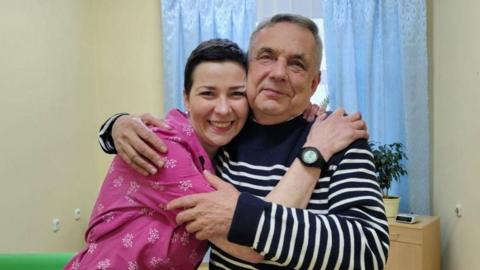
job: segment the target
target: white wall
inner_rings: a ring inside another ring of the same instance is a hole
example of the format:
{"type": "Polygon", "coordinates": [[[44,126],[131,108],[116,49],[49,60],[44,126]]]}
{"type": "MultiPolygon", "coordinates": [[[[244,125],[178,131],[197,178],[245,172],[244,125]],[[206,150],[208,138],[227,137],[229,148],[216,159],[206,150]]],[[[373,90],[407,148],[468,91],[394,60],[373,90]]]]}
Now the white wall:
{"type": "MultiPolygon", "coordinates": [[[[95,97],[97,101],[97,127],[113,114],[119,112],[140,113],[147,112],[157,115],[161,115],[163,111],[163,83],[161,21],[161,10],[160,1],[154,0],[133,1],[129,0],[106,0],[98,1],[92,0],[95,17],[95,72],[96,78],[95,97]]],[[[99,174],[103,176],[106,167],[109,163],[111,157],[101,154],[100,161],[99,174]]]]}
{"type": "Polygon", "coordinates": [[[109,159],[98,149],[97,134],[99,125],[108,115],[118,111],[150,111],[156,113],[161,111],[161,92],[162,76],[160,47],[161,43],[160,1],[94,0],[1,0],[0,5],[0,168],[0,209],[2,213],[0,224],[0,252],[75,251],[83,245],[83,235],[95,197],[109,159]],[[51,220],[56,217],[61,218],[61,230],[55,234],[51,230],[51,220]],[[78,207],[83,211],[81,221],[74,221],[73,210],[78,207]]]}
{"type": "Polygon", "coordinates": [[[429,22],[431,98],[433,157],[433,212],[441,218],[442,269],[453,270],[463,270],[478,269],[480,262],[479,250],[480,236],[480,179],[478,171],[480,167],[480,108],[478,104],[480,100],[480,35],[479,18],[480,2],[476,0],[447,1],[443,0],[435,1],[429,0],[429,22]],[[463,205],[463,217],[457,218],[453,212],[457,202],[463,205]]]}

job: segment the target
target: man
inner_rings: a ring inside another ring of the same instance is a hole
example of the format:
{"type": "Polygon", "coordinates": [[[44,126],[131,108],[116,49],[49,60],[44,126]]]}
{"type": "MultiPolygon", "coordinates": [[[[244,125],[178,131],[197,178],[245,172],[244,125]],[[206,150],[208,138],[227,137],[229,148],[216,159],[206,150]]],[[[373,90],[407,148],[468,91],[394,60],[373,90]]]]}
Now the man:
{"type": "MultiPolygon", "coordinates": [[[[217,154],[216,162],[218,174],[226,183],[210,175],[205,175],[217,190],[211,193],[191,195],[169,202],[168,209],[181,208],[186,209],[177,216],[177,223],[186,223],[186,229],[200,239],[218,240],[227,238],[230,242],[250,248],[261,255],[262,262],[255,264],[238,260],[216,246],[212,246],[210,269],[383,269],[388,253],[388,228],[371,154],[366,141],[367,135],[359,114],[345,116],[343,110],[338,110],[325,119],[319,119],[312,125],[301,117],[320,80],[319,66],[321,58],[321,43],[316,25],[309,19],[297,15],[279,14],[259,25],[252,35],[249,50],[249,69],[247,81],[247,96],[252,112],[252,117],[241,132],[224,150],[217,154]]],[[[145,140],[158,149],[162,147],[161,142],[151,140],[148,132],[131,117],[123,116],[114,124],[113,133],[116,148],[129,163],[143,173],[154,172],[147,159],[161,166],[161,158],[141,140],[145,140]],[[139,132],[123,127],[136,125],[139,132]]],[[[111,129],[110,122],[101,129],[111,129]]],[[[146,117],[147,122],[155,121],[150,117],[146,117]]]]}

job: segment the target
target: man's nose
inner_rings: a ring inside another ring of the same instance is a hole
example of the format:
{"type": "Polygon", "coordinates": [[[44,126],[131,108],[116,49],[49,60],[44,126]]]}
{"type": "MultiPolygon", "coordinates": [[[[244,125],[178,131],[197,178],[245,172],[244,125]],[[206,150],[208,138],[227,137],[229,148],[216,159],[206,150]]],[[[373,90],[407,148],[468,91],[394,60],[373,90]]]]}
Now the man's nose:
{"type": "Polygon", "coordinates": [[[272,67],[272,70],[270,74],[271,77],[276,80],[285,80],[287,76],[287,64],[285,60],[283,59],[278,59],[274,64],[272,67]]]}

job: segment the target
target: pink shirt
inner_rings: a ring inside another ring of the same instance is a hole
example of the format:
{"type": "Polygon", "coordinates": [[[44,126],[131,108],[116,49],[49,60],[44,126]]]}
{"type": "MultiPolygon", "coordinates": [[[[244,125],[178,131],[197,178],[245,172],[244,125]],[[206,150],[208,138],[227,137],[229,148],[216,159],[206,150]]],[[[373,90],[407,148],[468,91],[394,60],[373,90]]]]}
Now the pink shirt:
{"type": "Polygon", "coordinates": [[[79,253],[66,265],[64,269],[196,269],[203,257],[208,247],[207,241],[200,241],[186,231],[184,226],[178,226],[174,220],[178,211],[165,211],[165,204],[174,199],[189,194],[214,191],[201,174],[204,169],[214,172],[212,164],[207,154],[201,145],[196,134],[185,115],[178,110],[171,110],[166,117],[167,122],[173,129],[168,131],[152,128],[159,138],[163,139],[168,148],[168,152],[163,158],[165,164],[164,168],[154,175],[145,177],[135,171],[125,163],[117,156],[113,161],[105,179],[94,207],[86,234],[87,247],[79,253]]]}

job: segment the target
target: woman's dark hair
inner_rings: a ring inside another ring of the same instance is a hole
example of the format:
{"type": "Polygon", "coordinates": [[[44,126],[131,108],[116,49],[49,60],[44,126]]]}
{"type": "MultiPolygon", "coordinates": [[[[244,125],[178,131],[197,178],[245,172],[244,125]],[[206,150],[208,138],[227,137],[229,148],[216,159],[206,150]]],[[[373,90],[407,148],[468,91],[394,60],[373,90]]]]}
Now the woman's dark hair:
{"type": "Polygon", "coordinates": [[[210,39],[199,44],[192,52],[189,57],[185,66],[184,79],[184,91],[186,95],[189,95],[193,82],[193,73],[197,65],[198,65],[204,62],[224,62],[229,61],[237,63],[247,72],[247,62],[246,55],[236,43],[226,39],[210,39]]]}

